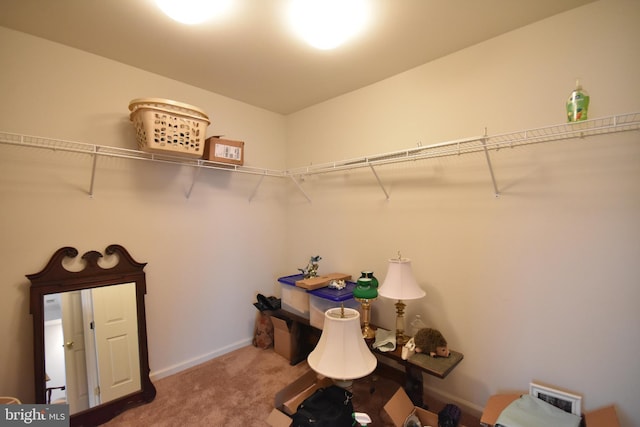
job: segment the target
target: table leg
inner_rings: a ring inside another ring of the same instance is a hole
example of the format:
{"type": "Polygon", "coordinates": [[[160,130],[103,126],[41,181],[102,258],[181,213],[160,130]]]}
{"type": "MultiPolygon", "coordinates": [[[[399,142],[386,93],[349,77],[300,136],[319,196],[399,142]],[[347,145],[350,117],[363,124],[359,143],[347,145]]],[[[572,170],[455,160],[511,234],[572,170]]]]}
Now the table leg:
{"type": "Polygon", "coordinates": [[[312,327],[295,321],[292,327],[292,332],[294,335],[293,339],[296,344],[297,350],[290,363],[291,365],[295,365],[307,359],[308,355],[312,352],[319,340],[321,332],[312,327]]]}
{"type": "Polygon", "coordinates": [[[406,379],[405,386],[405,391],[415,406],[425,409],[427,408],[423,401],[423,381],[422,370],[408,363],[405,366],[406,379]]]}

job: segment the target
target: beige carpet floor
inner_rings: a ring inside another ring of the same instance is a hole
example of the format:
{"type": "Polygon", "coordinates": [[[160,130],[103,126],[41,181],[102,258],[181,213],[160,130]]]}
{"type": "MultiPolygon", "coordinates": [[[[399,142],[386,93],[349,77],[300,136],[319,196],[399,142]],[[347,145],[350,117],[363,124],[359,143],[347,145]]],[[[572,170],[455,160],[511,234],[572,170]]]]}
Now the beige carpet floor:
{"type": "Polygon", "coordinates": [[[270,349],[264,350],[251,346],[247,346],[192,368],[154,382],[157,390],[156,398],[148,404],[134,408],[119,415],[105,425],[113,427],[164,426],[223,426],[228,427],[267,426],[266,419],[273,407],[275,393],[303,374],[309,369],[305,362],[292,367],[287,360],[270,349]]]}
{"type": "MultiPolygon", "coordinates": [[[[154,382],[157,390],[156,398],[148,404],[137,407],[123,413],[104,425],[111,427],[165,426],[196,427],[200,426],[225,427],[268,426],[266,420],[274,405],[274,398],[276,393],[309,370],[306,361],[293,366],[271,348],[266,350],[247,346],[202,364],[154,382]]],[[[358,411],[367,412],[372,419],[372,426],[388,427],[393,425],[382,408],[399,387],[398,381],[375,373],[365,378],[356,380],[353,387],[354,405],[358,411]]],[[[466,420],[461,421],[468,426],[479,426],[478,420],[466,420]]],[[[428,402],[432,411],[442,407],[438,402],[428,402]]]]}

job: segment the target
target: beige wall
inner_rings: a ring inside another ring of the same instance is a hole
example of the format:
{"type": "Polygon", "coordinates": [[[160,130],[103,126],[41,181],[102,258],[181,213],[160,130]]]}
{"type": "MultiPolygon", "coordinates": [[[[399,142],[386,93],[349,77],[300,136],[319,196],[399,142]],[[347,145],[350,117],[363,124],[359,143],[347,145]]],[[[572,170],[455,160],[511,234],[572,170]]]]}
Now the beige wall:
{"type": "MultiPolygon", "coordinates": [[[[408,320],[419,312],[430,326],[441,329],[453,348],[466,354],[460,366],[446,379],[425,378],[431,391],[470,407],[481,408],[492,393],[526,389],[533,378],[583,393],[586,409],[616,402],[625,426],[638,425],[640,386],[639,331],[640,271],[640,135],[636,132],[550,143],[491,154],[500,196],[494,197],[487,163],[481,154],[381,167],[377,171],[391,198],[387,201],[370,169],[308,177],[302,184],[313,203],[308,203],[300,193],[292,193],[289,203],[287,260],[308,252],[322,254],[324,271],[356,272],[371,268],[382,281],[390,258],[399,250],[413,261],[415,276],[428,294],[423,300],[408,302],[408,320]]],[[[601,1],[508,34],[287,117],[288,167],[387,152],[482,134],[496,134],[565,122],[564,103],[578,76],[592,96],[592,117],[640,111],[639,2],[601,1]]],[[[377,300],[374,306],[374,320],[392,329],[395,309],[389,301],[377,300]]]]}
{"type": "MultiPolygon", "coordinates": [[[[357,272],[371,268],[382,281],[388,260],[399,250],[414,261],[414,273],[428,296],[408,305],[409,318],[418,313],[447,336],[451,347],[466,354],[463,363],[445,380],[426,378],[426,386],[450,400],[478,411],[493,392],[526,388],[533,378],[584,393],[586,409],[616,402],[624,425],[634,425],[640,414],[636,404],[640,386],[638,288],[640,248],[640,151],[638,131],[501,151],[492,157],[501,196],[494,197],[484,156],[474,155],[383,167],[378,172],[391,197],[388,201],[368,170],[309,177],[302,184],[312,204],[289,182],[266,178],[253,201],[248,201],[258,178],[203,170],[189,199],[185,197],[193,173],[188,168],[118,159],[99,159],[94,198],[87,197],[91,161],[82,155],[0,146],[1,246],[0,250],[2,342],[0,352],[2,393],[32,398],[31,329],[25,274],[39,272],[55,249],[68,244],[84,251],[120,242],[139,261],[148,262],[148,320],[151,370],[160,377],[249,342],[255,309],[250,305],[256,292],[271,292],[275,276],[294,273],[310,255],[322,254],[321,271],[357,272]]],[[[535,24],[290,116],[286,118],[152,74],[5,29],[0,29],[0,52],[5,60],[0,68],[0,131],[118,146],[135,147],[126,108],[131,98],[150,96],[177,99],[200,106],[214,118],[209,134],[223,134],[247,141],[246,164],[280,169],[424,145],[488,132],[494,134],[564,122],[563,104],[578,76],[592,95],[592,117],[640,110],[638,2],[605,0],[535,24]]],[[[374,305],[374,321],[392,327],[393,306],[379,299],[374,305]]]]}
{"type": "MultiPolygon", "coordinates": [[[[125,246],[137,261],[147,262],[147,313],[151,368],[153,376],[162,376],[251,342],[255,309],[251,304],[257,292],[272,293],[275,272],[282,269],[285,228],[285,186],[277,178],[265,178],[250,203],[249,199],[259,181],[259,176],[204,170],[198,175],[190,198],[184,197],[192,182],[193,172],[189,167],[111,158],[98,158],[93,199],[88,196],[91,174],[91,159],[85,155],[0,145],[0,224],[1,318],[0,347],[0,394],[16,395],[27,402],[33,399],[32,328],[28,305],[28,274],[40,271],[58,247],[75,246],[81,254],[92,249],[103,251],[111,242],[125,246]]],[[[137,97],[161,97],[180,100],[203,108],[213,120],[207,134],[222,134],[246,141],[246,165],[284,169],[285,117],[121,64],[9,30],[0,28],[0,54],[6,59],[0,69],[0,131],[136,149],[134,129],[128,119],[128,102],[137,97]]]]}

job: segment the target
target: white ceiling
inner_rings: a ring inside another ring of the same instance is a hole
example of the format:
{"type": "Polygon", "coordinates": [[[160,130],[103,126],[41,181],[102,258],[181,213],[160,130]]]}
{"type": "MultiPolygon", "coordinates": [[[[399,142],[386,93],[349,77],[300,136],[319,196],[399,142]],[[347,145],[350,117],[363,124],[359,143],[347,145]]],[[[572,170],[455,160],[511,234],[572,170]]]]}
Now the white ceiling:
{"type": "Polygon", "coordinates": [[[371,0],[374,7],[373,23],[356,39],[332,51],[321,51],[310,47],[291,33],[284,17],[287,0],[235,0],[236,6],[226,19],[193,26],[181,25],[162,14],[151,0],[0,0],[0,25],[54,41],[124,63],[272,111],[287,114],[368,85],[459,50],[558,13],[589,3],[594,0],[371,0]]]}

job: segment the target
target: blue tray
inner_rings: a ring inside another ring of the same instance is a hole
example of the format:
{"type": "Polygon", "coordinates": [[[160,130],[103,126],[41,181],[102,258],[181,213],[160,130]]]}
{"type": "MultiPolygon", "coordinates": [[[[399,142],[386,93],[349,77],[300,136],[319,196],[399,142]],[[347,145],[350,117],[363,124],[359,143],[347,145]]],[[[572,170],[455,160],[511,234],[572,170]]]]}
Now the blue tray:
{"type": "Polygon", "coordinates": [[[296,281],[304,279],[304,275],[302,274],[298,274],[294,275],[286,276],[278,278],[278,282],[292,286],[295,286],[296,281]]]}
{"type": "MultiPolygon", "coordinates": [[[[340,290],[327,287],[320,288],[315,290],[305,291],[315,296],[336,302],[341,302],[353,298],[353,291],[356,285],[354,282],[346,281],[346,287],[340,290]]],[[[296,281],[304,279],[304,274],[298,274],[296,275],[285,276],[278,279],[278,282],[292,286],[295,286],[296,281]]],[[[302,287],[298,289],[304,290],[302,287]]]]}
{"type": "Polygon", "coordinates": [[[327,287],[317,289],[312,291],[307,291],[312,295],[336,302],[340,302],[348,300],[353,298],[353,291],[357,283],[346,281],[346,287],[340,290],[327,287]]]}

